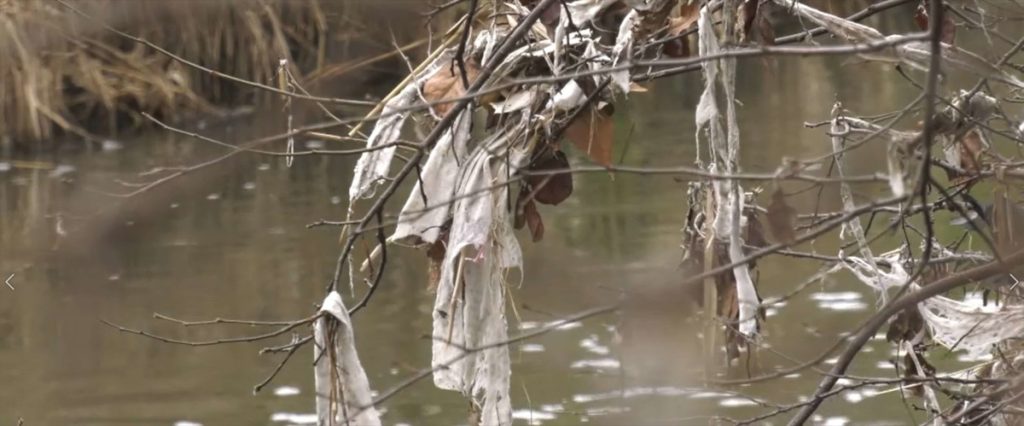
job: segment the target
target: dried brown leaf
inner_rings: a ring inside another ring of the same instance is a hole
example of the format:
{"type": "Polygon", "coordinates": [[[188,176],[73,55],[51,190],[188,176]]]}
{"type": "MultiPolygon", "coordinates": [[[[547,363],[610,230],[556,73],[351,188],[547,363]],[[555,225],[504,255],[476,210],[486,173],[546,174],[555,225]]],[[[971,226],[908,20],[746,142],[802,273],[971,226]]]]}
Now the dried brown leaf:
{"type": "Polygon", "coordinates": [[[520,192],[517,197],[516,204],[516,208],[514,213],[513,224],[514,229],[518,230],[523,228],[526,224],[526,220],[524,210],[525,210],[526,198],[529,194],[529,189],[524,185],[520,190],[520,192]]]}
{"type": "Polygon", "coordinates": [[[985,148],[980,129],[971,129],[960,141],[959,146],[961,163],[960,167],[972,175],[977,175],[982,169],[981,156],[985,148]]]}
{"type": "Polygon", "coordinates": [[[612,151],[614,136],[613,120],[609,115],[592,108],[580,113],[565,130],[565,137],[571,140],[576,147],[586,153],[590,159],[596,163],[606,167],[610,166],[612,161],[612,151]]]}
{"type": "Polygon", "coordinates": [[[436,289],[439,283],[442,266],[446,251],[445,243],[447,239],[447,235],[444,235],[445,238],[440,238],[427,249],[428,267],[428,290],[432,291],[436,289]]]}
{"type": "MultiPolygon", "coordinates": [[[[569,197],[573,190],[573,182],[571,173],[562,172],[548,175],[532,175],[527,178],[528,185],[534,193],[534,199],[540,203],[550,205],[557,205],[569,197]]],[[[569,169],[568,159],[562,151],[553,151],[535,162],[529,169],[535,171],[558,170],[569,169]]]]}
{"type": "Polygon", "coordinates": [[[680,13],[678,17],[669,18],[668,34],[671,36],[676,36],[691,28],[697,21],[699,17],[699,2],[694,2],[694,3],[680,6],[680,13]]]}
{"type": "Polygon", "coordinates": [[[689,42],[686,38],[682,38],[669,41],[664,44],[663,52],[667,57],[683,58],[692,56],[692,53],[689,42]]]}
{"type": "MultiPolygon", "coordinates": [[[[942,42],[951,45],[955,44],[956,31],[956,27],[949,12],[943,13],[943,19],[940,38],[942,42]]],[[[923,0],[919,3],[914,16],[914,20],[918,27],[923,31],[927,31],[929,26],[930,18],[929,14],[930,4],[929,0],[923,0]]]]}
{"type": "MultiPolygon", "coordinates": [[[[435,102],[447,99],[459,98],[467,93],[462,81],[461,71],[458,66],[445,66],[439,70],[429,79],[424,83],[423,90],[424,99],[429,102],[435,102]]],[[[479,73],[479,69],[477,65],[471,62],[466,62],[465,66],[466,78],[471,83],[476,79],[479,73]]],[[[454,106],[454,102],[446,102],[432,106],[432,111],[439,116],[443,116],[454,106]]]]}
{"type": "Polygon", "coordinates": [[[532,239],[535,243],[541,241],[544,235],[544,226],[539,212],[534,201],[532,200],[526,202],[523,209],[523,216],[525,217],[526,223],[530,230],[531,231],[532,239]]]}
{"type": "MultiPolygon", "coordinates": [[[[699,1],[692,4],[686,5],[681,5],[679,16],[668,18],[668,26],[667,35],[671,37],[678,36],[693,27],[699,17],[699,1]]],[[[664,54],[670,57],[688,57],[692,55],[688,36],[677,38],[665,43],[663,47],[664,54]]]]}
{"type": "Polygon", "coordinates": [[[893,319],[886,334],[886,341],[896,343],[904,341],[912,341],[924,328],[924,320],[920,313],[916,307],[912,307],[904,310],[893,319]]]}
{"type": "Polygon", "coordinates": [[[785,200],[785,196],[780,187],[773,192],[771,197],[771,201],[767,209],[767,217],[769,229],[772,235],[778,242],[785,243],[792,243],[796,238],[795,223],[797,215],[796,210],[787,204],[785,200]]]}
{"type": "MultiPolygon", "coordinates": [[[[766,236],[765,238],[763,223],[756,214],[746,214],[747,226],[745,230],[744,240],[746,245],[751,247],[762,248],[769,246],[766,236]]],[[[751,262],[752,267],[756,266],[756,262],[751,262]]]]}
{"type": "Polygon", "coordinates": [[[739,31],[739,38],[742,43],[758,43],[764,45],[774,45],[775,36],[775,32],[773,24],[768,18],[765,12],[769,4],[761,5],[761,0],[745,0],[738,9],[736,17],[737,21],[737,27],[739,31]]]}

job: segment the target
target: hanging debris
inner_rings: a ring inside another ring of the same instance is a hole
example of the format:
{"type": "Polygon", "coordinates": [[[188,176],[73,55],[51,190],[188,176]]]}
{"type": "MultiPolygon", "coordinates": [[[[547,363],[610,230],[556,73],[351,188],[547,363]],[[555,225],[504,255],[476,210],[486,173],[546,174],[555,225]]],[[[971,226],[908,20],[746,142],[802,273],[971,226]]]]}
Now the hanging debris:
{"type": "Polygon", "coordinates": [[[321,316],[314,324],[314,361],[317,421],[319,425],[372,426],[381,426],[379,415],[373,405],[373,398],[367,377],[356,352],[354,336],[350,317],[340,295],[333,291],[323,300],[320,311],[321,316]]]}

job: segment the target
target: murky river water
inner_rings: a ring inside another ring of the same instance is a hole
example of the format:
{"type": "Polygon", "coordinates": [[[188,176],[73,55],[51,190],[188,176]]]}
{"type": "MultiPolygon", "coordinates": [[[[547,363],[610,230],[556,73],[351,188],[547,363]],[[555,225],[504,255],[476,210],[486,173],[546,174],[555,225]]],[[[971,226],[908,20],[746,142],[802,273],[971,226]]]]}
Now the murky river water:
{"type": "MultiPolygon", "coordinates": [[[[268,388],[254,395],[251,389],[272,371],[278,358],[259,354],[260,342],[187,348],[119,332],[100,320],[183,339],[207,340],[262,332],[250,326],[183,327],[153,319],[154,312],[192,321],[217,317],[274,320],[302,318],[320,301],[339,249],[337,228],[305,228],[318,219],[342,220],[353,161],[347,158],[300,158],[288,169],[282,159],[246,155],[219,168],[125,202],[94,191],[115,188],[114,180],[139,181],[138,173],[157,167],[189,164],[221,152],[220,148],[156,132],[124,143],[123,149],[51,157],[0,159],[0,273],[14,288],[0,285],[0,424],[53,425],[169,425],[302,424],[313,419],[311,351],[302,349],[268,388]]],[[[625,333],[618,315],[596,317],[514,346],[512,388],[517,424],[707,424],[712,414],[742,420],[809,395],[821,376],[813,370],[750,386],[706,388],[678,378],[702,369],[674,340],[685,321],[681,314],[660,320],[629,348],[616,343],[625,333]],[[639,377],[622,376],[618,367],[637,351],[651,355],[634,359],[639,377]]],[[[542,209],[548,233],[540,244],[523,241],[526,256],[521,285],[511,290],[517,310],[509,315],[513,334],[580,310],[618,300],[621,291],[680,281],[680,232],[685,212],[683,185],[670,177],[589,174],[577,177],[575,194],[562,205],[542,209]]],[[[883,66],[810,59],[780,59],[769,72],[760,61],[746,61],[740,89],[744,168],[748,171],[773,171],[784,157],[809,157],[828,151],[828,141],[820,131],[804,129],[803,122],[826,119],[835,98],[864,114],[896,109],[916,94],[883,66]]],[[[399,248],[375,299],[354,318],[359,351],[374,389],[386,390],[429,364],[430,294],[426,290],[426,264],[421,253],[399,248]]],[[[816,356],[875,309],[875,298],[847,274],[838,273],[769,310],[763,347],[756,359],[723,372],[723,377],[738,378],[773,371],[816,356]]],[[[690,165],[693,160],[693,109],[699,92],[697,75],[660,82],[648,94],[634,94],[617,116],[617,157],[625,164],[645,166],[690,165]]],[[[466,403],[455,393],[436,390],[428,379],[402,392],[382,407],[386,424],[447,425],[466,423],[466,403]]],[[[815,422],[825,424],[907,424],[913,421],[898,392],[866,387],[825,404],[815,422]]],[[[819,267],[814,261],[771,256],[760,263],[760,293],[766,297],[785,295],[819,267]]],[[[851,372],[865,376],[894,376],[892,346],[877,338],[857,360],[851,372]]],[[[260,119],[210,127],[204,131],[238,143],[264,130],[260,119]]],[[[854,171],[865,172],[884,167],[877,149],[851,155],[854,171]]],[[[800,248],[834,255],[837,246],[834,235],[800,248]]],[[[822,208],[837,208],[835,187],[822,194],[822,208]]],[[[799,209],[812,210],[815,192],[794,200],[799,209]]],[[[957,364],[956,355],[936,354],[936,362],[957,364]]],[[[287,343],[289,335],[269,343],[287,343]]]]}

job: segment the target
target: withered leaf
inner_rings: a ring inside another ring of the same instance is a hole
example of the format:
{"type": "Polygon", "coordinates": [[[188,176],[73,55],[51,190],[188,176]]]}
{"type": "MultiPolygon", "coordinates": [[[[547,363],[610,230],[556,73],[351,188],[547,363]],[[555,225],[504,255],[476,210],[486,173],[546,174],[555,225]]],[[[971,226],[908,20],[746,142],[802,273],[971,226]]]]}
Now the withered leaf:
{"type": "Polygon", "coordinates": [[[886,341],[896,343],[904,341],[912,341],[917,334],[924,329],[924,320],[920,313],[915,306],[904,310],[893,319],[886,334],[886,341]]]}
{"type": "Polygon", "coordinates": [[[439,283],[442,266],[446,251],[445,243],[448,237],[444,234],[444,238],[440,238],[428,247],[426,254],[428,259],[428,290],[435,290],[439,283]]]}
{"type": "MultiPolygon", "coordinates": [[[[943,19],[940,38],[942,42],[951,45],[955,44],[956,31],[956,27],[949,12],[943,13],[943,19]]],[[[923,31],[927,31],[929,26],[930,18],[929,14],[930,4],[930,0],[923,0],[919,3],[914,16],[914,20],[918,27],[923,31]]]]}
{"type": "Polygon", "coordinates": [[[669,57],[684,58],[692,56],[690,45],[686,38],[675,39],[665,43],[663,49],[664,54],[669,57]]]}
{"type": "Polygon", "coordinates": [[[529,189],[524,185],[520,190],[520,192],[517,197],[513,221],[513,227],[517,230],[521,229],[526,225],[525,210],[526,198],[529,194],[529,189]]]}
{"type": "MultiPolygon", "coordinates": [[[[691,28],[697,21],[699,17],[699,2],[694,2],[690,4],[680,6],[680,12],[678,17],[669,18],[667,35],[671,37],[678,36],[691,28]]],[[[680,37],[665,43],[663,50],[666,56],[675,57],[690,57],[692,54],[688,37],[680,37]]]]}
{"type": "MultiPolygon", "coordinates": [[[[745,215],[747,219],[747,226],[745,230],[744,241],[747,246],[758,248],[763,248],[769,245],[766,237],[765,236],[763,224],[757,214],[749,213],[745,215]]],[[[756,267],[756,262],[751,262],[751,268],[756,267]]]]}
{"type": "Polygon", "coordinates": [[[980,129],[971,129],[959,142],[960,158],[960,167],[974,177],[981,171],[981,155],[985,148],[980,129]]]}
{"type": "Polygon", "coordinates": [[[696,23],[699,17],[700,2],[694,2],[687,5],[681,5],[679,16],[670,18],[669,19],[668,35],[675,36],[680,34],[689,29],[692,25],[696,23]]]}
{"type": "Polygon", "coordinates": [[[525,218],[526,223],[531,232],[533,242],[538,242],[542,240],[544,233],[544,226],[539,211],[537,210],[536,203],[532,200],[528,200],[523,207],[523,215],[525,218]]]}
{"type": "MultiPolygon", "coordinates": [[[[429,102],[433,102],[460,97],[466,94],[466,89],[462,82],[461,71],[458,66],[444,66],[433,75],[433,76],[424,83],[423,90],[424,99],[429,102]]],[[[471,83],[476,79],[479,73],[479,68],[475,63],[468,61],[465,64],[465,69],[467,80],[471,83]]],[[[454,102],[446,102],[432,106],[432,111],[439,116],[443,116],[454,106],[454,102]]]]}
{"type": "Polygon", "coordinates": [[[606,167],[610,166],[612,162],[612,149],[614,137],[613,119],[608,115],[594,108],[590,108],[581,112],[565,130],[565,137],[571,140],[576,147],[586,153],[590,159],[596,163],[606,167]]]}
{"type": "Polygon", "coordinates": [[[761,44],[770,46],[775,44],[776,32],[773,24],[761,11],[755,21],[760,39],[761,44]]]}
{"type": "Polygon", "coordinates": [[[770,231],[772,235],[778,242],[787,243],[792,243],[796,238],[795,223],[797,214],[795,209],[788,205],[785,200],[785,196],[780,187],[772,193],[770,205],[767,208],[767,218],[770,231]]]}
{"type": "Polygon", "coordinates": [[[744,0],[737,10],[736,19],[737,28],[740,30],[740,37],[741,42],[749,42],[751,37],[751,31],[757,18],[760,0],[744,0]]]}
{"type": "MultiPolygon", "coordinates": [[[[550,205],[557,205],[569,197],[573,190],[573,182],[571,173],[562,172],[548,175],[531,175],[527,178],[527,182],[534,194],[534,199],[540,203],[550,205]]],[[[562,151],[555,150],[541,157],[531,165],[530,170],[539,171],[569,169],[568,159],[562,151]]]]}

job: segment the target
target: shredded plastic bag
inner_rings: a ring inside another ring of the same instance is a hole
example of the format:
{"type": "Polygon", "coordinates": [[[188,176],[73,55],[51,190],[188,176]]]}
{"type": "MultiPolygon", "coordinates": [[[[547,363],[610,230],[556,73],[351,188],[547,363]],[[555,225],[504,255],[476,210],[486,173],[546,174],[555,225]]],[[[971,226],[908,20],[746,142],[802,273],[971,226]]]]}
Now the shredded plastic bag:
{"type": "Polygon", "coordinates": [[[349,315],[340,295],[333,291],[324,299],[320,312],[324,314],[314,322],[314,340],[315,344],[314,359],[317,425],[381,426],[379,414],[373,406],[373,399],[368,380],[355,348],[354,335],[349,315]]]}

